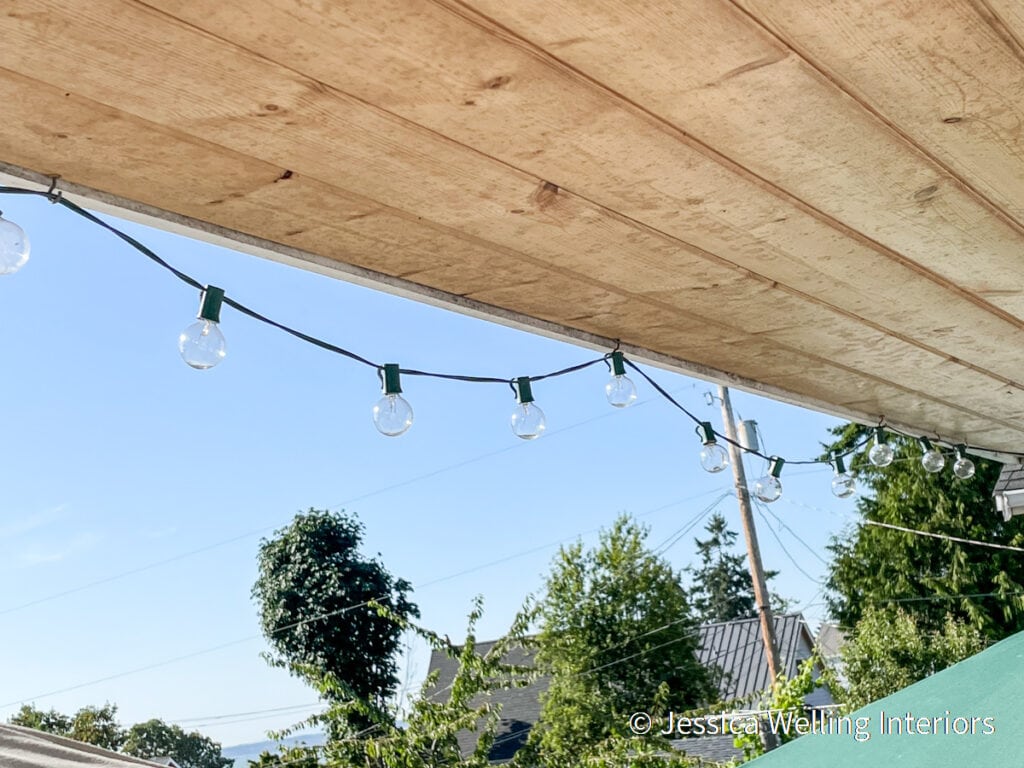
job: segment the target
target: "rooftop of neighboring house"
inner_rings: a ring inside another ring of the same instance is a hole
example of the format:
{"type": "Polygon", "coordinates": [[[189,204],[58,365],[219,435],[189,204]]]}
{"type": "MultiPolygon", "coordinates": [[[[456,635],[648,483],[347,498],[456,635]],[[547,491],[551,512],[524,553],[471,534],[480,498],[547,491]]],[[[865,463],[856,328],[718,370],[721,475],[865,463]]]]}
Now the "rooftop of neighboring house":
{"type": "MultiPolygon", "coordinates": [[[[765,659],[759,619],[750,618],[703,625],[699,628],[700,642],[697,655],[702,663],[715,670],[721,699],[725,701],[748,697],[770,687],[770,673],[765,659]]],[[[527,686],[492,692],[490,699],[492,704],[500,704],[502,717],[490,757],[493,764],[506,763],[524,745],[531,728],[540,719],[542,694],[547,690],[550,678],[542,677],[527,686]]],[[[774,622],[782,672],[789,677],[796,674],[800,663],[813,654],[814,641],[801,614],[776,616],[774,622]]],[[[704,737],[677,741],[672,745],[690,755],[717,762],[726,762],[740,756],[730,737],[704,737]]],[[[440,652],[433,652],[429,670],[439,672],[435,690],[444,691],[451,685],[458,668],[458,660],[440,652]]],[[[508,654],[505,662],[519,666],[533,666],[533,652],[517,647],[508,654]]],[[[818,706],[833,703],[827,692],[820,689],[806,699],[809,705],[818,706]]],[[[476,734],[466,732],[459,737],[463,751],[470,751],[476,743],[476,734]]],[[[477,654],[485,655],[493,648],[494,642],[476,643],[477,654]]]]}

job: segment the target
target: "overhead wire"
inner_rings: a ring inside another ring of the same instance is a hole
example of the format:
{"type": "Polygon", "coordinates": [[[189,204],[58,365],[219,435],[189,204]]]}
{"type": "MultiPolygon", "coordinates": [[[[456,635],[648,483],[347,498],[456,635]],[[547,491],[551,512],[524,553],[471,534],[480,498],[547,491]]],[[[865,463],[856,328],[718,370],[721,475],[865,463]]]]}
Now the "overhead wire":
{"type": "MultiPolygon", "coordinates": [[[[259,528],[191,550],[82,584],[0,609],[0,616],[48,602],[135,575],[256,536],[272,531],[283,524],[277,524],[259,528]]],[[[526,448],[526,444],[520,440],[513,444],[454,463],[411,478],[387,485],[329,506],[329,509],[340,508],[471,465],[513,450],[526,448]]],[[[616,416],[619,411],[608,411],[551,431],[546,435],[548,439],[594,422],[616,416]]],[[[640,407],[656,401],[646,399],[636,403],[633,407],[640,407]]],[[[667,506],[651,512],[658,511],[679,502],[673,502],[667,506]]]]}
{"type": "MultiPolygon", "coordinates": [[[[162,667],[219,651],[229,647],[260,639],[262,635],[257,634],[234,640],[211,647],[132,669],[34,696],[26,697],[0,705],[0,707],[15,706],[31,701],[42,699],[162,667]]],[[[570,536],[464,570],[428,581],[416,586],[417,589],[422,589],[539,551],[568,542],[601,529],[597,527],[583,532],[578,532],[570,536]]],[[[273,634],[327,619],[354,610],[367,606],[374,600],[371,599],[284,625],[276,629],[273,634]]],[[[638,518],[720,490],[714,489],[689,498],[680,500],[640,514],[638,518]]],[[[387,596],[381,595],[374,599],[382,599],[387,596]]]]}

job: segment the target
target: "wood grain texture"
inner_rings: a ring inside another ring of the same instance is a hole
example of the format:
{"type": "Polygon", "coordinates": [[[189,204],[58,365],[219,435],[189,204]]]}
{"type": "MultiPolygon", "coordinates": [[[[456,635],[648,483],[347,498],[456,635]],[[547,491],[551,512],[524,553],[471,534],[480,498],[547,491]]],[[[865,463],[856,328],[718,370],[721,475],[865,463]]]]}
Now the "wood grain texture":
{"type": "Polygon", "coordinates": [[[0,16],[0,99],[12,109],[0,132],[0,159],[48,171],[142,202],[521,313],[610,337],[817,399],[955,436],[984,435],[978,442],[1008,446],[1022,442],[1024,361],[1005,350],[1021,340],[1020,300],[1011,278],[1021,233],[973,190],[958,185],[949,160],[937,163],[800,56],[770,22],[727,4],[555,2],[548,5],[428,2],[155,2],[10,2],[0,16]],[[697,41],[711,44],[695,67],[697,41]]]}

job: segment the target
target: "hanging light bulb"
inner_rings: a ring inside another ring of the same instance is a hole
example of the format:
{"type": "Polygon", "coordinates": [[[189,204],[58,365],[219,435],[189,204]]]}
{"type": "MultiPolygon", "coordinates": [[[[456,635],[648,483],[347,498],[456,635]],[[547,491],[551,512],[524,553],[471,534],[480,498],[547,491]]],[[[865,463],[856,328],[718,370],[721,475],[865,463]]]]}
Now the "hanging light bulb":
{"type": "Polygon", "coordinates": [[[833,460],[835,471],[835,475],[831,483],[832,493],[839,498],[847,498],[853,495],[856,490],[854,477],[846,471],[844,460],[842,454],[833,454],[833,460]]]}
{"type": "Polygon", "coordinates": [[[536,439],[546,430],[546,423],[543,411],[535,404],[532,393],[530,377],[519,377],[516,381],[517,404],[510,419],[511,428],[516,436],[526,440],[536,439]]]}
{"type": "Polygon", "coordinates": [[[782,493],[782,486],[779,478],[784,464],[785,460],[774,455],[769,461],[768,473],[756,481],[754,488],[754,492],[756,497],[763,502],[768,503],[774,502],[780,498],[782,493]]]}
{"type": "Polygon", "coordinates": [[[975,472],[975,465],[973,461],[966,456],[966,445],[960,445],[955,448],[957,458],[953,466],[953,472],[955,476],[963,480],[967,480],[974,476],[975,472]]]}
{"type": "Polygon", "coordinates": [[[942,470],[945,465],[945,458],[941,452],[933,446],[931,442],[925,437],[920,437],[919,442],[924,452],[921,459],[922,465],[928,473],[936,473],[942,470]]]}
{"type": "Polygon", "coordinates": [[[728,464],[728,456],[726,450],[717,442],[713,428],[710,422],[705,421],[700,423],[697,432],[702,438],[703,447],[700,453],[700,462],[703,469],[711,473],[717,473],[725,469],[728,464]]]}
{"type": "Polygon", "coordinates": [[[637,390],[635,385],[625,374],[624,360],[623,353],[615,350],[611,355],[612,377],[605,387],[605,392],[610,405],[621,409],[628,406],[637,400],[637,390]]]}
{"type": "Polygon", "coordinates": [[[178,344],[179,352],[186,363],[193,368],[201,370],[212,368],[226,357],[226,341],[219,327],[219,315],[224,296],[224,290],[213,286],[207,286],[202,292],[198,320],[183,330],[179,336],[178,344]]]}
{"type": "Polygon", "coordinates": [[[409,403],[401,396],[400,373],[400,368],[398,364],[384,364],[383,369],[383,389],[384,395],[374,406],[372,410],[374,423],[379,432],[387,436],[399,436],[408,430],[413,422],[413,412],[409,403]]]}
{"type": "Polygon", "coordinates": [[[876,427],[874,430],[875,435],[874,440],[874,444],[868,453],[869,460],[875,467],[885,467],[891,464],[894,458],[894,451],[891,445],[888,441],[884,430],[880,427],[876,427]]]}
{"type": "Polygon", "coordinates": [[[12,274],[18,271],[29,260],[30,245],[26,234],[22,228],[16,224],[3,218],[0,212],[0,275],[12,274]]]}

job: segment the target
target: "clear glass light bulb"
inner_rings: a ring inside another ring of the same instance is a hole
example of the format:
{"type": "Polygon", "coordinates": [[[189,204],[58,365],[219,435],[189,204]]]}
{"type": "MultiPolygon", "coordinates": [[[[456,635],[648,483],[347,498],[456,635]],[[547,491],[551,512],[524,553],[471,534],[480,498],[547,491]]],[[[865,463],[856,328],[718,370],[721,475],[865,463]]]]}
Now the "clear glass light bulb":
{"type": "Polygon", "coordinates": [[[881,442],[876,438],[875,443],[869,451],[868,456],[870,462],[877,467],[885,467],[890,465],[894,459],[894,450],[890,444],[886,442],[881,442]]]}
{"type": "Polygon", "coordinates": [[[542,410],[533,402],[517,404],[512,414],[510,422],[512,430],[516,436],[526,440],[536,439],[546,430],[546,421],[542,410]]]}
{"type": "Polygon", "coordinates": [[[614,375],[608,382],[605,387],[605,393],[610,404],[615,407],[622,408],[630,405],[637,400],[637,390],[635,385],[626,375],[614,375]]]}
{"type": "Polygon", "coordinates": [[[939,450],[932,448],[924,453],[921,460],[922,465],[928,473],[936,473],[942,470],[945,465],[945,458],[939,450]]]}
{"type": "Polygon", "coordinates": [[[0,275],[12,274],[18,271],[29,260],[30,246],[29,241],[23,229],[16,224],[5,219],[0,216],[0,275]]]}
{"type": "Polygon", "coordinates": [[[413,412],[411,406],[404,398],[397,394],[386,394],[373,406],[373,420],[378,431],[387,436],[399,436],[408,430],[413,422],[413,412]]]}
{"type": "Polygon", "coordinates": [[[754,492],[756,497],[763,502],[768,503],[774,502],[780,498],[782,493],[782,486],[779,479],[769,474],[757,480],[754,487],[754,492]]]}
{"type": "Polygon", "coordinates": [[[217,364],[226,357],[226,342],[218,323],[208,320],[200,319],[183,330],[179,336],[178,345],[181,356],[188,365],[196,369],[203,370],[211,368],[217,364]]]}
{"type": "Polygon", "coordinates": [[[954,464],[953,469],[954,476],[964,480],[969,479],[975,474],[975,466],[974,462],[965,456],[961,455],[954,464]]]}
{"type": "Polygon", "coordinates": [[[725,449],[717,443],[713,442],[705,444],[700,452],[700,462],[703,469],[711,473],[717,473],[724,470],[728,465],[728,455],[725,449]]]}
{"type": "Polygon", "coordinates": [[[845,472],[836,474],[832,480],[831,485],[832,493],[839,498],[847,498],[855,494],[856,489],[854,477],[848,473],[845,472]]]}

